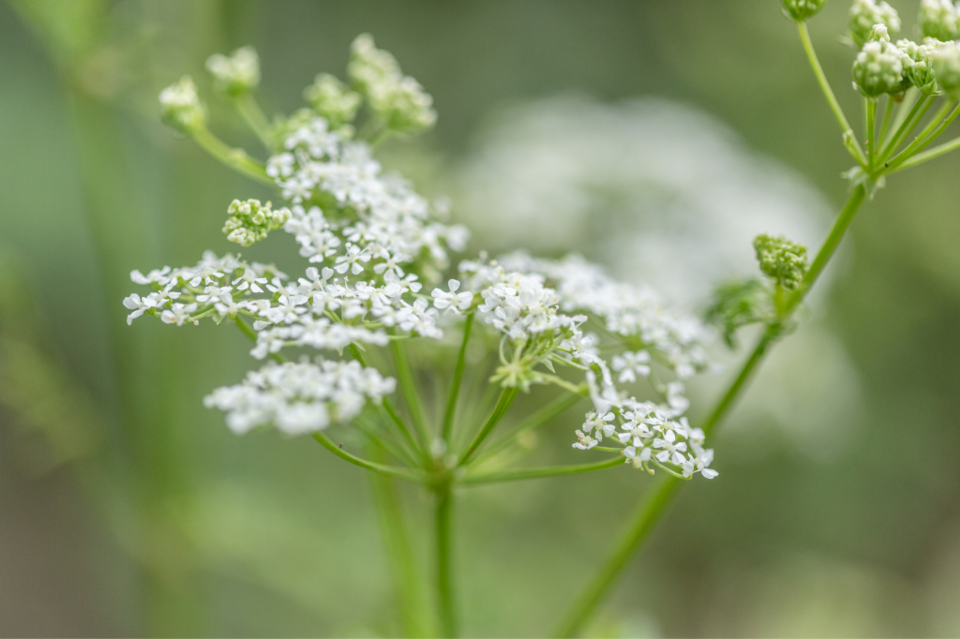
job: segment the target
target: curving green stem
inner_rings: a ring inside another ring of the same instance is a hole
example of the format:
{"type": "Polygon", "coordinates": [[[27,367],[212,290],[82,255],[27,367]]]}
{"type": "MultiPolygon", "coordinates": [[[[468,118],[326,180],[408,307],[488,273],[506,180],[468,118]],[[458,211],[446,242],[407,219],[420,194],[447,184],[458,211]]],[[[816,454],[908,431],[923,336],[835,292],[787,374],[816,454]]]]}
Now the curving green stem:
{"type": "Polygon", "coordinates": [[[596,471],[623,465],[626,459],[621,455],[615,458],[588,464],[570,465],[523,469],[493,473],[480,474],[473,476],[467,475],[459,483],[470,485],[484,484],[550,477],[596,471]]]}
{"type": "Polygon", "coordinates": [[[803,47],[815,76],[841,130],[846,147],[857,162],[862,165],[866,165],[866,159],[857,141],[852,129],[843,112],[822,69],[811,41],[807,27],[805,22],[801,21],[798,25],[799,32],[803,47]]]}
{"type": "Polygon", "coordinates": [[[258,104],[248,92],[239,96],[235,100],[235,105],[241,116],[268,151],[273,150],[273,141],[270,134],[270,123],[258,104]]]}
{"type": "MultiPolygon", "coordinates": [[[[676,494],[681,480],[670,477],[653,490],[648,498],[641,504],[611,553],[598,572],[581,593],[556,631],[555,636],[572,637],[580,631],[617,580],[633,555],[641,546],[665,509],[676,494]]],[[[705,434],[711,435],[736,403],[772,345],[780,336],[788,324],[793,313],[809,292],[835,252],[866,196],[866,187],[861,184],[856,187],[838,216],[829,234],[799,288],[787,300],[783,311],[777,322],[769,324],[740,371],[702,425],[705,434]]]]}
{"type": "Polygon", "coordinates": [[[328,450],[345,461],[370,471],[401,478],[418,483],[427,483],[427,478],[423,473],[410,469],[376,463],[360,458],[345,451],[322,432],[313,432],[313,437],[328,450]]]}
{"type": "Polygon", "coordinates": [[[204,126],[191,131],[192,138],[205,150],[225,165],[255,180],[276,187],[274,180],[267,175],[263,165],[248,156],[244,150],[230,147],[214,135],[204,126]]]}

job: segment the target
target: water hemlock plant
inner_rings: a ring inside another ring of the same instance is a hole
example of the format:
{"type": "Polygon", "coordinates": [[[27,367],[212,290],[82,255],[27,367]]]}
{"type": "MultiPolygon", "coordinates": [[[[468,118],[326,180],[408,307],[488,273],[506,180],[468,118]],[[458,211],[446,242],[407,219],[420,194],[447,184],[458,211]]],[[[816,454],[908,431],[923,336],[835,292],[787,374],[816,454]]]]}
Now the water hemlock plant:
{"type": "Polygon", "coordinates": [[[852,74],[863,104],[863,135],[857,138],[820,68],[804,23],[824,6],[825,0],[783,0],[783,13],[797,24],[801,41],[855,166],[846,174],[852,193],[811,262],[805,247],[779,235],[761,235],[753,242],[759,266],[756,276],[719,285],[705,319],[667,307],[651,289],[619,282],[578,255],[543,260],[520,251],[492,258],[484,252],[465,256],[469,230],[447,220],[446,207],[420,196],[404,178],[383,171],[373,152],[388,137],[404,138],[430,129],[438,119],[430,95],[366,34],[354,40],[345,80],[323,72],[304,90],[305,108],[270,122],[252,97],[260,81],[259,58],[250,46],[207,60],[212,88],[233,105],[264,146],[265,162],[225,143],[209,131],[208,112],[189,76],[160,93],[161,118],[227,165],[273,189],[278,206],[247,198],[228,203],[220,252],[207,251],[195,265],[131,273],[133,282],[146,288],[124,299],[129,322],[146,315],[180,327],[207,321],[235,327],[250,339],[255,367],[234,385],[211,390],[204,405],[222,412],[234,433],[273,428],[287,435],[311,437],[338,458],[375,474],[388,535],[403,630],[406,634],[456,636],[460,631],[452,520],[457,495],[471,486],[591,472],[631,472],[653,483],[603,563],[553,631],[562,637],[580,633],[685,481],[718,477],[710,440],[775,342],[797,327],[797,311],[836,250],[858,209],[884,185],[885,178],[960,147],[958,140],[932,146],[960,112],[960,48],[936,38],[957,29],[957,9],[945,1],[923,0],[920,9],[923,43],[889,38],[901,25],[896,11],[884,2],[855,0],[845,37],[857,48],[852,74]],[[734,348],[739,328],[760,324],[759,340],[702,424],[689,423],[685,380],[710,369],[706,346],[718,333],[734,348]],[[431,598],[420,596],[415,554],[404,533],[403,511],[389,482],[411,481],[430,493],[434,508],[431,598]],[[585,457],[583,463],[542,467],[516,466],[525,436],[569,411],[581,417],[568,443],[585,457]],[[295,239],[303,269],[291,274],[222,249],[247,247],[285,232],[295,239]],[[532,412],[519,415],[513,400],[536,387],[548,387],[554,397],[532,412]]]}

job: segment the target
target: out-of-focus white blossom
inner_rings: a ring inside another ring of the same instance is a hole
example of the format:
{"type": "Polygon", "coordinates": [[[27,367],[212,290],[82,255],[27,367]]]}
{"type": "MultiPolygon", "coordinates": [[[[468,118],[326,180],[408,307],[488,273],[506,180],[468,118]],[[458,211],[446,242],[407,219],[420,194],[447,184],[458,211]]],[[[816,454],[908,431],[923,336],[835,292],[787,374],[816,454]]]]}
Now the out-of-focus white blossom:
{"type": "Polygon", "coordinates": [[[159,98],[162,119],[170,125],[184,133],[190,133],[205,126],[207,114],[206,108],[200,100],[193,82],[190,76],[183,76],[179,81],[166,88],[160,93],[159,98]]]}
{"type": "Polygon", "coordinates": [[[229,56],[215,54],[209,57],[206,63],[206,67],[213,79],[214,88],[231,96],[236,96],[254,90],[260,83],[260,71],[259,58],[254,47],[246,46],[236,50],[229,56]]]}
{"type": "Polygon", "coordinates": [[[249,372],[243,383],[214,390],[203,402],[209,408],[216,408],[227,413],[227,424],[235,433],[242,434],[258,426],[271,424],[284,433],[294,435],[323,430],[333,423],[348,422],[359,414],[368,401],[381,403],[383,396],[394,392],[395,380],[384,377],[373,368],[363,368],[357,361],[344,362],[318,359],[315,363],[306,360],[296,363],[268,364],[259,370],[249,372]]]}

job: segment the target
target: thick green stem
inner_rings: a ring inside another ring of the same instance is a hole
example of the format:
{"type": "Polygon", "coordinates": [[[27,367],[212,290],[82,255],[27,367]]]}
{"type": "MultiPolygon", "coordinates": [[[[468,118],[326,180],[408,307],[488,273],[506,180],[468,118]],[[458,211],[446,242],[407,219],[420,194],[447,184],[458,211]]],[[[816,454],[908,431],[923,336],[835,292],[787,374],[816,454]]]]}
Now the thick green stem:
{"type": "Polygon", "coordinates": [[[822,273],[834,254],[866,196],[866,187],[861,184],[854,189],[844,207],[839,213],[829,234],[804,277],[799,289],[792,294],[787,303],[786,314],[791,313],[807,295],[822,273]]]}
{"type": "Polygon", "coordinates": [[[553,635],[557,637],[572,637],[576,635],[628,563],[636,550],[645,540],[658,521],[661,514],[669,504],[683,482],[673,477],[665,476],[642,503],[629,523],[615,548],[602,567],[566,614],[553,635]]]}
{"type": "Polygon", "coordinates": [[[484,484],[550,477],[588,472],[621,466],[625,463],[625,459],[622,455],[615,458],[588,464],[571,465],[524,469],[494,473],[481,474],[473,476],[467,476],[459,482],[463,484],[484,484]]]}
{"type": "Polygon", "coordinates": [[[815,76],[841,129],[845,146],[860,165],[865,165],[866,161],[863,152],[860,148],[855,136],[824,74],[812,44],[806,24],[802,21],[797,24],[803,47],[815,76]]]}
{"type": "Polygon", "coordinates": [[[458,636],[459,632],[455,597],[454,592],[451,540],[452,534],[452,493],[450,484],[447,483],[436,489],[435,515],[436,583],[438,602],[438,608],[441,636],[450,638],[458,636]]]}
{"type": "Polygon", "coordinates": [[[477,451],[482,443],[493,430],[499,422],[512,403],[518,392],[516,388],[504,388],[493,411],[488,419],[469,446],[462,455],[458,463],[461,466],[467,463],[477,451]]]}
{"type": "Polygon", "coordinates": [[[191,132],[193,138],[201,147],[225,165],[255,180],[276,187],[274,180],[267,175],[264,166],[251,158],[241,149],[236,149],[228,146],[203,126],[191,132]]]}
{"type": "Polygon", "coordinates": [[[400,387],[422,448],[425,451],[430,451],[431,437],[427,429],[420,398],[404,345],[400,340],[391,340],[389,346],[400,387]]]}
{"type": "MultiPolygon", "coordinates": [[[[430,635],[430,626],[426,596],[421,585],[416,560],[410,541],[396,487],[392,479],[379,473],[372,473],[371,478],[383,532],[384,541],[396,588],[398,610],[405,636],[413,637],[424,637],[430,635]]],[[[374,445],[370,455],[377,459],[380,454],[374,445]]]]}
{"type": "Polygon", "coordinates": [[[444,415],[442,430],[442,438],[445,443],[449,445],[450,437],[452,430],[460,388],[463,376],[465,365],[467,348],[475,316],[472,313],[467,316],[464,327],[464,333],[457,361],[455,366],[453,379],[444,415]]]}
{"type": "MultiPolygon", "coordinates": [[[[856,213],[865,199],[866,189],[862,184],[856,187],[838,216],[829,234],[799,288],[787,301],[783,312],[776,322],[769,324],[754,349],[729,387],[702,425],[705,434],[711,435],[736,403],[771,346],[789,323],[791,315],[806,296],[835,252],[856,213]]],[[[681,483],[677,478],[667,478],[639,508],[609,557],[576,601],[557,631],[558,636],[573,636],[579,632],[622,572],[629,560],[642,544],[666,507],[675,495],[681,483]]]]}
{"type": "Polygon", "coordinates": [[[380,464],[368,461],[351,454],[345,451],[331,440],[322,432],[314,432],[313,437],[328,450],[345,461],[365,469],[386,475],[402,478],[411,481],[419,483],[426,483],[427,479],[425,475],[420,472],[410,469],[380,464]]]}

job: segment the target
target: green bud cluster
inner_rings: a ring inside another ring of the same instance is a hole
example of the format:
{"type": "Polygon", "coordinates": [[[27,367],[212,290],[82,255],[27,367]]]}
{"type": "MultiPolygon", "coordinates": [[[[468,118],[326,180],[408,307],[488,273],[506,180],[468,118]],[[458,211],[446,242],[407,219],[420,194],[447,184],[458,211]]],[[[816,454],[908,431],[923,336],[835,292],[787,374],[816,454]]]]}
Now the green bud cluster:
{"type": "Polygon", "coordinates": [[[373,114],[391,131],[402,133],[414,133],[428,129],[436,123],[437,115],[432,106],[432,98],[415,79],[403,75],[397,62],[390,53],[376,48],[372,36],[363,34],[356,38],[352,44],[348,72],[352,83],[364,96],[373,114]]]}
{"type": "Polygon", "coordinates": [[[922,45],[906,39],[897,41],[896,46],[900,53],[904,79],[917,88],[925,95],[932,95],[939,92],[930,55],[943,43],[928,37],[922,45]]]}
{"type": "Polygon", "coordinates": [[[223,228],[223,232],[228,240],[246,247],[265,239],[270,231],[280,229],[290,218],[291,212],[287,209],[272,210],[270,201],[263,206],[259,200],[252,199],[244,201],[234,200],[228,207],[228,218],[223,228]]]}
{"type": "Polygon", "coordinates": [[[854,0],[849,15],[849,36],[857,47],[861,47],[870,39],[874,25],[881,24],[885,26],[891,35],[896,35],[901,30],[901,23],[898,13],[888,4],[882,1],[878,3],[874,0],[854,0]]]}
{"type": "Polygon", "coordinates": [[[206,63],[206,67],[212,76],[214,89],[231,96],[238,96],[251,91],[259,85],[260,79],[260,68],[258,55],[253,47],[245,46],[235,51],[229,56],[218,54],[210,56],[206,63]]]}
{"type": "Polygon", "coordinates": [[[159,98],[162,119],[168,124],[184,133],[188,134],[204,127],[206,123],[207,112],[205,107],[199,98],[194,84],[190,76],[183,76],[178,82],[168,87],[161,92],[159,98]]]}
{"type": "Polygon", "coordinates": [[[954,99],[960,100],[960,47],[954,42],[947,42],[940,46],[930,54],[934,75],[941,90],[954,99]]]}
{"type": "Polygon", "coordinates": [[[918,24],[924,36],[942,41],[954,40],[960,38],[960,12],[957,7],[948,0],[921,0],[918,16],[918,24]]]}
{"type": "Polygon", "coordinates": [[[804,21],[812,17],[821,10],[826,3],[826,0],[782,0],[785,13],[798,22],[804,21]]]}
{"type": "Polygon", "coordinates": [[[346,85],[333,75],[322,73],[316,76],[314,83],[307,87],[303,93],[304,98],[316,112],[327,120],[332,128],[336,128],[353,121],[362,102],[361,95],[349,89],[346,85]]]}
{"type": "Polygon", "coordinates": [[[776,282],[780,286],[788,290],[794,290],[798,289],[809,267],[806,247],[788,240],[782,236],[773,237],[765,234],[761,234],[755,238],[753,243],[761,271],[776,282]]]}
{"type": "Polygon", "coordinates": [[[887,26],[878,23],[871,29],[870,40],[865,43],[856,58],[853,67],[853,75],[856,88],[865,96],[876,97],[886,93],[898,93],[909,87],[909,82],[904,80],[904,69],[901,51],[890,42],[887,26]]]}

